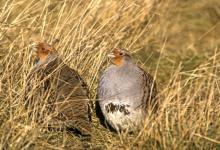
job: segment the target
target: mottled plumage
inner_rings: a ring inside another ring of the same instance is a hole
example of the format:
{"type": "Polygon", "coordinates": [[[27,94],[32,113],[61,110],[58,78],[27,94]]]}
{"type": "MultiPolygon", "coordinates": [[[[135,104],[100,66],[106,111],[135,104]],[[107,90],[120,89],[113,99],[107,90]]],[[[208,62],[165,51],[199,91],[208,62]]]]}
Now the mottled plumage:
{"type": "Polygon", "coordinates": [[[107,123],[111,125],[114,129],[119,131],[128,129],[129,131],[134,130],[141,126],[145,119],[150,108],[154,108],[157,103],[156,99],[155,99],[157,91],[156,90],[156,85],[154,81],[152,76],[139,67],[133,62],[131,57],[128,51],[120,49],[115,49],[109,56],[111,59],[112,65],[107,68],[100,77],[98,89],[98,101],[99,105],[107,123]]]}
{"type": "Polygon", "coordinates": [[[90,135],[91,129],[91,116],[89,96],[89,92],[85,83],[76,71],[72,69],[64,63],[58,56],[54,48],[49,45],[45,43],[38,43],[35,49],[37,56],[38,61],[33,69],[30,73],[27,79],[27,84],[25,94],[25,104],[27,109],[29,109],[31,115],[34,121],[40,122],[48,120],[50,127],[66,128],[71,130],[76,129],[84,135],[90,135]]]}

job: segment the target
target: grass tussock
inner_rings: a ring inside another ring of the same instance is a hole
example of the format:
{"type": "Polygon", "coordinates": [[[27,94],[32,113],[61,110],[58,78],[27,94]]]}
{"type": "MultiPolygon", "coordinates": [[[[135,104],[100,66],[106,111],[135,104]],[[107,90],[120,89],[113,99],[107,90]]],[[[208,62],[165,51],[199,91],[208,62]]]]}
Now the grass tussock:
{"type": "Polygon", "coordinates": [[[83,145],[79,137],[62,132],[54,131],[49,131],[42,126],[27,120],[27,113],[23,108],[22,100],[27,76],[33,65],[29,44],[33,41],[45,41],[54,45],[65,62],[73,68],[77,69],[88,84],[94,101],[95,101],[97,83],[100,72],[107,67],[106,55],[112,48],[118,46],[126,48],[132,52],[136,61],[146,70],[156,77],[159,90],[159,98],[161,102],[161,106],[157,114],[147,118],[145,127],[138,133],[120,135],[110,132],[99,124],[98,120],[93,114],[93,126],[92,139],[89,148],[113,149],[220,149],[220,143],[220,60],[220,4],[219,0],[192,0],[188,1],[182,0],[177,1],[171,0],[135,0],[119,1],[115,0],[107,1],[102,0],[78,1],[67,0],[63,1],[56,0],[50,1],[24,0],[5,0],[0,2],[0,81],[0,149],[81,149],[83,145]]]}

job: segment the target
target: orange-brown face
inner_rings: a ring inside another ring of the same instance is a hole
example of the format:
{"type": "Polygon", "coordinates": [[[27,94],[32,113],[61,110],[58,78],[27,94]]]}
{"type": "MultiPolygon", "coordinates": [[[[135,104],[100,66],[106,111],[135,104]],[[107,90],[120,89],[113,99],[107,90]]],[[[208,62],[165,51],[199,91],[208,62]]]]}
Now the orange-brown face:
{"type": "Polygon", "coordinates": [[[110,57],[112,63],[118,66],[121,66],[123,64],[124,58],[125,56],[129,56],[128,52],[126,50],[122,50],[122,49],[117,48],[113,50],[112,53],[111,53],[107,56],[110,57]]]}
{"type": "Polygon", "coordinates": [[[34,48],[35,54],[36,52],[37,58],[38,58],[40,62],[44,62],[47,58],[49,54],[53,53],[55,50],[53,47],[46,43],[38,43],[34,48]]]}

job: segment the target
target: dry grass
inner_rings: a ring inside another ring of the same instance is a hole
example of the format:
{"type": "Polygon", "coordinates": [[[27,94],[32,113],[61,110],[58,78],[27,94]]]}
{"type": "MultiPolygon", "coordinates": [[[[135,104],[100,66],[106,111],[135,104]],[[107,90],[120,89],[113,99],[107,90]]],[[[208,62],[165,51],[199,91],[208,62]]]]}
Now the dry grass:
{"type": "Polygon", "coordinates": [[[55,46],[66,63],[78,70],[88,84],[95,101],[97,81],[99,73],[107,66],[106,55],[112,47],[119,46],[124,47],[132,51],[138,63],[156,77],[160,93],[161,107],[157,115],[147,118],[145,127],[139,133],[118,135],[110,132],[99,124],[98,119],[93,115],[93,133],[90,148],[111,149],[136,149],[140,148],[147,149],[220,149],[220,63],[220,4],[219,0],[181,0],[177,1],[171,0],[160,1],[156,0],[125,0],[121,1],[115,0],[106,1],[102,0],[76,1],[66,0],[62,1],[56,0],[41,1],[33,0],[0,0],[0,7],[0,85],[0,149],[79,149],[83,147],[79,137],[62,132],[48,131],[40,125],[30,124],[26,119],[27,114],[23,111],[22,98],[26,77],[33,64],[29,47],[31,41],[42,40],[52,43],[56,39],[60,40],[55,46]]]}

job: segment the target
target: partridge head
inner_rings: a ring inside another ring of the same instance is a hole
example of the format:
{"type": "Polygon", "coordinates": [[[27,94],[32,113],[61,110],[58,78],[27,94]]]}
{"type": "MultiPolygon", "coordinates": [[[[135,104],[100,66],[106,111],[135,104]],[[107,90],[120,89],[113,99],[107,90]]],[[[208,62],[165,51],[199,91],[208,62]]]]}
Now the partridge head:
{"type": "Polygon", "coordinates": [[[37,63],[38,63],[42,64],[46,62],[46,59],[47,61],[49,57],[53,55],[56,55],[57,53],[54,47],[46,43],[40,42],[39,43],[33,44],[33,48],[32,49],[37,59],[37,63]]]}
{"type": "Polygon", "coordinates": [[[126,49],[115,48],[108,56],[110,59],[111,63],[117,66],[123,66],[123,65],[127,63],[125,62],[132,61],[131,55],[129,51],[125,50],[126,49]]]}

